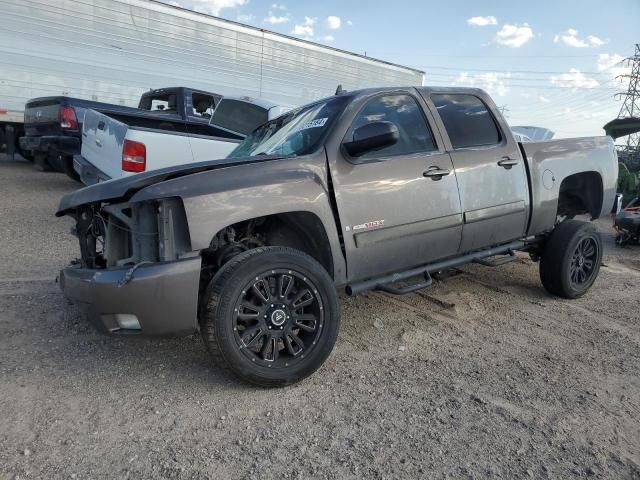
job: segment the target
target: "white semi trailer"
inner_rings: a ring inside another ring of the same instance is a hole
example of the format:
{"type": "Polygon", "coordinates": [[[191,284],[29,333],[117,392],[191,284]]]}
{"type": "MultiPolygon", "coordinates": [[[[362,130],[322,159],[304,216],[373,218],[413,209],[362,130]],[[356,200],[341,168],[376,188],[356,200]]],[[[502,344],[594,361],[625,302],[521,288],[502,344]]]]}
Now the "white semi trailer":
{"type": "Polygon", "coordinates": [[[333,93],[339,83],[347,90],[374,86],[417,85],[423,84],[424,72],[383,61],[150,0],[2,0],[0,8],[0,145],[14,146],[22,132],[24,103],[30,98],[62,95],[136,107],[142,93],[150,89],[172,86],[187,86],[232,96],[245,95],[264,98],[283,106],[296,106],[333,93]]]}

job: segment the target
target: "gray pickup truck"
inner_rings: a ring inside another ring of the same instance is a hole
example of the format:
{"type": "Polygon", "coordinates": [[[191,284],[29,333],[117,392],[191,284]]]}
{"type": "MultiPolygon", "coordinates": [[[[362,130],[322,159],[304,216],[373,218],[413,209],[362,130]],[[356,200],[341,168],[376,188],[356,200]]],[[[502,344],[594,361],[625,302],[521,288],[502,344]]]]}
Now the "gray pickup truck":
{"type": "Polygon", "coordinates": [[[60,283],[66,296],[83,307],[89,320],[102,332],[113,335],[185,335],[200,330],[208,348],[241,379],[267,387],[294,383],[311,374],[327,359],[336,341],[340,321],[337,286],[350,295],[376,289],[400,295],[431,286],[433,273],[472,261],[493,267],[513,260],[515,251],[525,251],[540,264],[540,278],[548,293],[570,299],[585,294],[597,277],[602,255],[602,244],[593,224],[572,219],[583,213],[594,219],[609,212],[614,200],[618,163],[612,139],[603,136],[518,144],[490,97],[480,89],[415,87],[371,89],[342,93],[293,110],[257,128],[226,159],[162,169],[89,187],[64,196],[56,214],[74,217],[82,256],[61,272],[60,283]]]}

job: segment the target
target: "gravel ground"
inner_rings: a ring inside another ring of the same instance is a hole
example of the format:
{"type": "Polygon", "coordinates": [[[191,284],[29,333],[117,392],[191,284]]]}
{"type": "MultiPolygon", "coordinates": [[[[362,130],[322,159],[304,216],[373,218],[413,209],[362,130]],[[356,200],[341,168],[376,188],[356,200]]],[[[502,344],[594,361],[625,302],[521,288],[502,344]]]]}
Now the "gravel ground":
{"type": "Polygon", "coordinates": [[[77,186],[61,174],[35,172],[26,162],[0,162],[0,453],[0,478],[176,478],[180,479],[263,478],[505,478],[640,478],[640,248],[615,248],[608,220],[599,221],[607,247],[600,276],[589,295],[572,302],[549,297],[538,282],[537,266],[526,257],[497,269],[468,265],[436,282],[433,288],[400,298],[376,292],[342,300],[343,327],[334,353],[318,373],[296,386],[273,391],[243,385],[210,362],[199,336],[166,340],[127,340],[98,336],[63,298],[54,281],[58,269],[78,253],[68,220],[52,217],[59,197],[77,186]]]}

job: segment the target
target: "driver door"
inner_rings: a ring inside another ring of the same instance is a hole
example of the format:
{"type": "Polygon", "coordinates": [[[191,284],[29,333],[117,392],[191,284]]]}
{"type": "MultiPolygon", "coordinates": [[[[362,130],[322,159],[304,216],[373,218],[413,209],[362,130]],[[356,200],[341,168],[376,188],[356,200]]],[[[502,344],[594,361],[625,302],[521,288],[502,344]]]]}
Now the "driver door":
{"type": "Polygon", "coordinates": [[[441,139],[435,136],[428,123],[433,124],[431,117],[418,98],[407,92],[380,94],[367,100],[353,119],[344,141],[349,141],[353,136],[354,130],[370,122],[385,121],[394,123],[398,127],[399,140],[391,145],[351,159],[343,147],[332,174],[347,258],[349,280],[353,281],[402,270],[456,254],[461,240],[462,218],[457,182],[451,158],[444,150],[441,139]],[[442,175],[433,175],[436,170],[442,175]]]}

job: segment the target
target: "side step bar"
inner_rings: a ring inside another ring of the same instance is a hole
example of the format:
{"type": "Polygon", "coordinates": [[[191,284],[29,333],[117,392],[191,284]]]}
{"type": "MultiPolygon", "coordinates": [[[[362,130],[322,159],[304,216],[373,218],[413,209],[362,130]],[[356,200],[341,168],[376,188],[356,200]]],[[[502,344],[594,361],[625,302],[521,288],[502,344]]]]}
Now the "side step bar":
{"type": "Polygon", "coordinates": [[[430,287],[433,284],[433,280],[429,272],[425,271],[424,274],[425,282],[420,282],[402,287],[394,287],[392,283],[388,284],[377,284],[376,289],[392,294],[397,295],[402,295],[406,294],[411,293],[418,290],[430,287]]]}
{"type": "Polygon", "coordinates": [[[512,262],[516,260],[515,253],[512,249],[511,251],[507,252],[506,251],[506,255],[494,259],[488,258],[482,258],[475,260],[475,264],[476,263],[489,267],[495,267],[503,265],[512,262]]]}
{"type": "MultiPolygon", "coordinates": [[[[497,255],[502,255],[509,254],[508,261],[513,261],[515,256],[511,257],[514,251],[524,248],[528,243],[524,241],[516,241],[508,244],[467,254],[462,256],[415,268],[401,272],[386,275],[358,282],[351,283],[346,286],[346,291],[347,295],[352,296],[362,292],[376,289],[385,291],[389,293],[400,294],[409,293],[416,290],[430,286],[432,282],[431,273],[446,269],[481,260],[485,261],[492,266],[497,266],[497,264],[484,259],[497,255]],[[425,282],[423,282],[405,287],[392,287],[394,283],[414,277],[421,275],[425,277],[425,282]]],[[[497,262],[503,261],[503,259],[498,259],[497,262]]]]}

